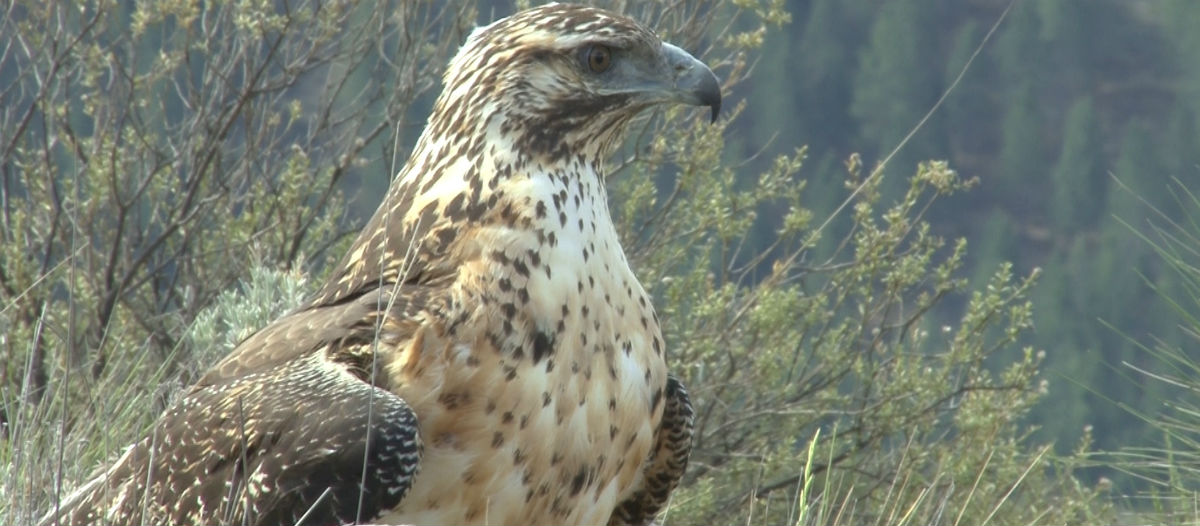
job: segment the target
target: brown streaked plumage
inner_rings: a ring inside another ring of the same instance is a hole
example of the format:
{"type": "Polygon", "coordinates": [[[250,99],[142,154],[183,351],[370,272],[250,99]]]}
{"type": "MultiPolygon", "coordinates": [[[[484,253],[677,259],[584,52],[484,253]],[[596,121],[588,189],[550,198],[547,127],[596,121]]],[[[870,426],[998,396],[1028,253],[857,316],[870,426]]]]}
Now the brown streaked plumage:
{"type": "Polygon", "coordinates": [[[551,5],[522,12],[475,31],[452,61],[426,130],[379,208],[324,286],[308,302],[241,342],[157,422],[153,432],[68,498],[43,523],[167,523],[332,524],[360,522],[431,524],[643,524],[658,514],[685,469],[692,432],[692,409],[682,384],[667,374],[662,337],[649,297],[630,270],[609,215],[602,168],[632,117],[653,104],[679,102],[720,107],[718,80],[702,63],[625,17],[588,7],[551,5]]]}

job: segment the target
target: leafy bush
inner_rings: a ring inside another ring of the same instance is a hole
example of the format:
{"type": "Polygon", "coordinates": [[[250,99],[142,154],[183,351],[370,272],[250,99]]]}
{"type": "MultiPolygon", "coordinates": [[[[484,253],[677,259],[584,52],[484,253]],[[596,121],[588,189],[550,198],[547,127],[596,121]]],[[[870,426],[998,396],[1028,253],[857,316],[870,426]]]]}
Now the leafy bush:
{"type": "Polygon", "coordinates": [[[1048,446],[1029,444],[1019,420],[1043,393],[1036,370],[1042,355],[1026,348],[1021,359],[992,371],[988,358],[1013,345],[1034,320],[1026,296],[1036,276],[1014,277],[1007,265],[999,267],[984,290],[972,291],[960,318],[940,325],[929,315],[935,304],[964,290],[966,280],[956,276],[966,250],[962,239],[947,246],[921,218],[936,199],[970,187],[942,162],[922,163],[900,202],[883,206],[878,190],[881,173],[864,177],[856,157],[847,162],[848,233],[828,254],[813,249],[829,222],[818,223],[804,205],[804,183],[799,177],[803,152],[776,161],[773,170],[752,180],[703,153],[720,151],[721,131],[699,128],[667,133],[650,145],[644,166],[654,171],[663,159],[679,163],[679,175],[667,201],[657,206],[638,163],[616,183],[613,201],[629,220],[626,236],[644,281],[654,288],[673,350],[672,363],[684,376],[697,404],[698,431],[688,485],[677,494],[669,520],[681,523],[799,523],[801,516],[812,523],[1020,524],[1099,521],[1108,515],[1096,490],[1080,486],[1070,474],[1082,458],[1054,458],[1048,446]],[[785,211],[772,223],[776,235],[763,247],[754,246],[753,235],[762,209],[785,211]]]}

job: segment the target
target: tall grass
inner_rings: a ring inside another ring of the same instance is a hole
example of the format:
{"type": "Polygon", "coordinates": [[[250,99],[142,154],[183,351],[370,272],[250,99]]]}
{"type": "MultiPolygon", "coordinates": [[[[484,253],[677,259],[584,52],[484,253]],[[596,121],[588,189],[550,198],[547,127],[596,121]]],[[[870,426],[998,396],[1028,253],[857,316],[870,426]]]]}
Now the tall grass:
{"type": "Polygon", "coordinates": [[[145,435],[155,420],[194,379],[219,358],[238,340],[299,304],[311,290],[301,274],[255,266],[248,280],[224,292],[184,330],[180,348],[204,349],[207,353],[171,353],[163,359],[145,345],[126,350],[111,361],[99,378],[93,380],[87,366],[67,367],[61,382],[54,383],[61,391],[46,393],[47,403],[33,403],[21,398],[25,390],[0,390],[0,409],[8,417],[5,440],[0,447],[0,524],[32,524],[95,469],[115,459],[128,446],[145,435]]]}
{"type": "MultiPolygon", "coordinates": [[[[1157,275],[1142,275],[1144,281],[1183,322],[1177,328],[1177,334],[1155,336],[1144,342],[1131,338],[1147,359],[1122,363],[1132,381],[1158,384],[1161,388],[1160,411],[1153,413],[1138,412],[1117,401],[1113,401],[1157,430],[1161,439],[1159,444],[1125,448],[1105,458],[1117,468],[1143,482],[1148,489],[1123,497],[1130,517],[1135,521],[1159,524],[1200,525],[1200,202],[1195,186],[1175,177],[1170,186],[1173,202],[1161,203],[1142,202],[1147,213],[1143,219],[1118,218],[1152,249],[1160,264],[1157,275]]],[[[1132,189],[1122,185],[1120,191],[1133,193],[1132,189]]]]}

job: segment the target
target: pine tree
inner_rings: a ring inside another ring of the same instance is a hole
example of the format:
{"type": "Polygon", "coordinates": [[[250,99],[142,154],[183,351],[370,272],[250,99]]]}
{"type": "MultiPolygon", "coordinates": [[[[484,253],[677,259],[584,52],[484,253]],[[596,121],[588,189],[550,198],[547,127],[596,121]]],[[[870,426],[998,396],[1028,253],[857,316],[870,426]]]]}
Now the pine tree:
{"type": "Polygon", "coordinates": [[[1065,235],[1073,235],[1093,227],[1105,209],[1108,180],[1104,168],[1102,145],[1092,100],[1089,95],[1079,99],[1070,107],[1064,127],[1062,147],[1056,164],[1052,172],[1053,198],[1051,216],[1058,232],[1065,235]]]}
{"type": "Polygon", "coordinates": [[[1169,36],[1169,41],[1173,44],[1176,66],[1180,69],[1181,83],[1178,91],[1181,103],[1189,108],[1194,118],[1200,115],[1200,32],[1196,31],[1200,24],[1200,3],[1193,0],[1162,0],[1154,4],[1162,27],[1169,36]]]}
{"type": "Polygon", "coordinates": [[[980,44],[984,34],[977,21],[967,20],[958,30],[951,46],[944,74],[943,85],[950,86],[962,72],[961,79],[944,103],[945,125],[951,156],[961,168],[963,163],[990,154],[991,145],[995,143],[993,126],[988,125],[995,121],[997,112],[991,100],[995,87],[994,69],[988,56],[981,54],[970,65],[969,69],[963,74],[964,69],[980,44]]]}
{"type": "Polygon", "coordinates": [[[844,2],[837,0],[814,0],[799,40],[794,43],[796,52],[789,64],[790,71],[802,72],[797,76],[785,76],[801,109],[795,121],[801,126],[797,133],[814,153],[847,145],[854,137],[854,129],[849,113],[852,69],[854,42],[849,36],[856,32],[846,30],[855,23],[844,2]]]}
{"type": "MultiPolygon", "coordinates": [[[[1171,113],[1167,123],[1161,150],[1166,171],[1170,177],[1185,181],[1193,180],[1200,175],[1200,137],[1197,133],[1197,112],[1191,110],[1185,102],[1179,101],[1171,113]]],[[[1163,203],[1154,203],[1167,207],[1163,211],[1173,215],[1181,212],[1172,198],[1163,203]]]]}
{"type": "Polygon", "coordinates": [[[972,260],[971,267],[976,269],[971,278],[971,285],[975,287],[986,286],[995,268],[1004,262],[1013,259],[1013,255],[1019,252],[1018,245],[1017,228],[1007,211],[1000,209],[994,209],[987,217],[980,232],[972,245],[972,260]]]}
{"type": "Polygon", "coordinates": [[[1001,147],[998,160],[999,169],[985,185],[1002,201],[1004,208],[1026,216],[1045,210],[1045,191],[1049,186],[1047,182],[1047,157],[1045,149],[1045,140],[1042,136],[1044,121],[1033,94],[1033,89],[1028,81],[1014,89],[1001,124],[1001,147]]]}
{"type": "MultiPolygon", "coordinates": [[[[918,2],[887,2],[880,10],[871,28],[869,42],[861,53],[855,76],[850,112],[859,125],[864,147],[875,149],[874,153],[882,155],[899,144],[903,137],[917,124],[939,95],[937,72],[927,66],[933,56],[927,33],[920,29],[928,24],[925,14],[929,7],[918,2]]],[[[913,139],[892,165],[898,170],[907,170],[916,158],[929,157],[939,150],[935,122],[929,122],[913,139]]]]}
{"type": "Polygon", "coordinates": [[[995,44],[990,51],[997,65],[999,79],[1015,79],[1017,84],[1027,84],[1033,79],[1044,79],[1044,61],[1030,59],[1044,55],[1046,46],[1039,36],[1041,32],[1042,23],[1032,2],[1020,2],[1015,5],[998,33],[995,44]]]}
{"type": "MultiPolygon", "coordinates": [[[[800,123],[805,117],[798,107],[797,97],[793,95],[796,79],[790,74],[795,68],[794,44],[790,32],[772,32],[765,39],[759,64],[749,82],[749,100],[754,102],[747,106],[748,125],[744,127],[746,133],[744,140],[748,154],[772,142],[778,142],[781,137],[797,137],[802,127],[800,123]]],[[[764,156],[763,163],[767,162],[771,156],[764,156]]]]}
{"type": "MultiPolygon", "coordinates": [[[[1163,156],[1156,147],[1151,128],[1140,120],[1132,120],[1126,127],[1119,156],[1114,166],[1113,175],[1121,183],[1110,191],[1107,207],[1107,221],[1119,220],[1132,224],[1140,224],[1148,215],[1149,211],[1145,203],[1166,205],[1170,200],[1168,175],[1163,164],[1163,156]]],[[[1125,231],[1124,227],[1119,224],[1113,224],[1106,229],[1125,231]]]]}
{"type": "Polygon", "coordinates": [[[1040,62],[1052,79],[1058,90],[1073,93],[1082,92],[1089,87],[1092,70],[1091,51],[1101,43],[1089,30],[1097,28],[1096,20],[1099,12],[1110,8],[1105,2],[1094,0],[1040,0],[1031,4],[1041,22],[1039,40],[1045,44],[1039,55],[1026,56],[1024,60],[1040,62]]]}

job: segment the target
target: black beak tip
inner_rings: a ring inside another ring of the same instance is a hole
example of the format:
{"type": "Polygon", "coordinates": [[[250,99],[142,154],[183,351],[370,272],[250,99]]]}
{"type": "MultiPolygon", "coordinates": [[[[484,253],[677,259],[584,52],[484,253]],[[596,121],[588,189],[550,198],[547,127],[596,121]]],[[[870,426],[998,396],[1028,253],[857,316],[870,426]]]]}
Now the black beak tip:
{"type": "Polygon", "coordinates": [[[696,92],[697,98],[700,98],[700,103],[713,109],[712,122],[716,122],[716,116],[720,115],[721,111],[721,84],[717,82],[715,74],[709,73],[710,77],[704,81],[696,92]]]}
{"type": "Polygon", "coordinates": [[[711,122],[715,123],[719,115],[722,100],[720,84],[716,76],[710,71],[707,79],[704,80],[698,90],[698,97],[701,103],[711,108],[711,122]]]}

